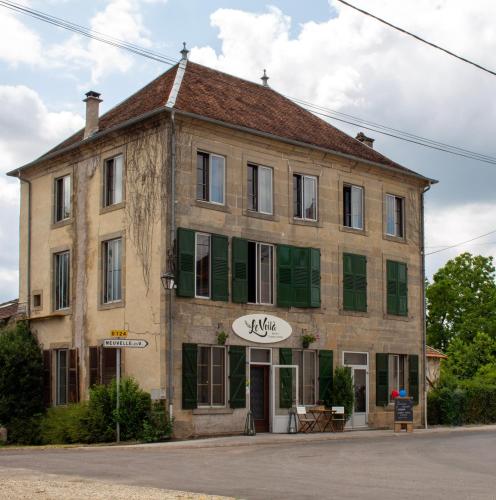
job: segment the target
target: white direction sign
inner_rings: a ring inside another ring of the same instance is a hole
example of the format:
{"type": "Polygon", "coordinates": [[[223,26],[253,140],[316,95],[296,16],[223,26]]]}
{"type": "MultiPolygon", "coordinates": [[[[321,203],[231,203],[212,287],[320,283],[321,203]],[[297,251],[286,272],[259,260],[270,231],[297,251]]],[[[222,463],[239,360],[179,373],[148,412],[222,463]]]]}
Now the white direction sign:
{"type": "Polygon", "coordinates": [[[117,338],[113,338],[111,339],[105,339],[103,342],[103,347],[118,348],[144,348],[148,346],[148,341],[144,340],[133,339],[117,338]]]}
{"type": "Polygon", "coordinates": [[[252,314],[239,317],[233,322],[232,327],[235,334],[246,340],[257,343],[273,343],[283,341],[292,335],[292,328],[290,324],[284,320],[275,316],[264,314],[252,314]]]}

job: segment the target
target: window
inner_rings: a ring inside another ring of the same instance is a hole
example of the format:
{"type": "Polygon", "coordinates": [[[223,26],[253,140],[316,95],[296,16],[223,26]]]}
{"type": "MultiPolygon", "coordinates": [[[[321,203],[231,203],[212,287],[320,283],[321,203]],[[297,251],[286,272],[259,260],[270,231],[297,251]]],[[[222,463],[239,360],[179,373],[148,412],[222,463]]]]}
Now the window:
{"type": "Polygon", "coordinates": [[[317,177],[309,176],[298,174],[293,174],[293,217],[306,220],[317,220],[317,177]]]}
{"type": "Polygon", "coordinates": [[[405,263],[388,260],[386,264],[387,268],[387,314],[406,316],[408,312],[408,285],[407,266],[405,263]]]}
{"type": "Polygon", "coordinates": [[[67,404],[68,400],[68,384],[69,366],[69,362],[68,349],[62,350],[56,350],[56,405],[63,405],[67,404]]]}
{"type": "Polygon", "coordinates": [[[40,293],[34,293],[33,296],[33,308],[40,309],[42,306],[42,294],[40,293]]]}
{"type": "Polygon", "coordinates": [[[214,346],[198,346],[198,353],[197,384],[198,406],[225,406],[225,348],[214,346]]]}
{"type": "Polygon", "coordinates": [[[404,198],[388,194],[386,196],[386,219],[387,217],[386,231],[387,235],[395,236],[400,238],[404,237],[404,198]]]}
{"type": "Polygon", "coordinates": [[[223,205],[225,193],[225,158],[221,156],[202,152],[197,152],[197,199],[223,205]]]}
{"type": "Polygon", "coordinates": [[[122,154],[113,158],[106,160],[104,166],[104,183],[103,187],[104,189],[103,204],[105,207],[117,204],[123,202],[123,159],[122,154]]]}
{"type": "Polygon", "coordinates": [[[122,238],[117,238],[103,242],[103,302],[104,304],[122,301],[122,238]]]}
{"type": "Polygon", "coordinates": [[[299,382],[298,380],[299,393],[298,397],[300,404],[309,405],[315,404],[316,398],[316,352],[308,350],[293,350],[293,361],[298,367],[298,372],[299,382]]]}
{"type": "Polygon", "coordinates": [[[356,229],[363,229],[363,188],[361,187],[350,185],[345,185],[343,189],[343,217],[344,215],[343,224],[344,226],[356,229]]]}
{"type": "Polygon", "coordinates": [[[210,234],[196,233],[196,270],[195,274],[196,286],[196,297],[210,298],[210,234]]]}
{"type": "Polygon", "coordinates": [[[60,310],[67,309],[70,304],[70,256],[69,251],[66,251],[54,254],[54,269],[55,273],[54,278],[54,283],[55,287],[54,292],[54,310],[60,310]]]}
{"type": "Polygon", "coordinates": [[[247,187],[248,193],[248,210],[255,211],[265,214],[273,214],[273,198],[272,194],[273,190],[272,183],[273,173],[272,168],[250,164],[248,164],[248,183],[247,187]]]}
{"type": "Polygon", "coordinates": [[[70,174],[62,177],[55,179],[55,201],[54,222],[60,222],[69,219],[71,216],[71,181],[70,174]]]}
{"type": "Polygon", "coordinates": [[[389,363],[389,401],[392,402],[391,398],[391,394],[393,390],[399,391],[402,389],[408,390],[406,374],[408,373],[407,366],[407,356],[405,355],[390,354],[388,359],[389,363]]]}
{"type": "Polygon", "coordinates": [[[367,312],[367,288],[366,257],[361,255],[343,253],[343,310],[367,312]]]}
{"type": "Polygon", "coordinates": [[[248,241],[248,302],[260,304],[273,304],[273,252],[273,246],[266,244],[248,241]]]}

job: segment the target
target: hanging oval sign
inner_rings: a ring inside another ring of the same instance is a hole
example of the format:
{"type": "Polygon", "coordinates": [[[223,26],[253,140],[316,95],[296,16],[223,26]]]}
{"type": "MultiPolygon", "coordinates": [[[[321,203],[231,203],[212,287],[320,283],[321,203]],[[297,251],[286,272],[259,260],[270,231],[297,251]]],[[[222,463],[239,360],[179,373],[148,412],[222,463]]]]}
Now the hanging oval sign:
{"type": "Polygon", "coordinates": [[[283,341],[292,335],[292,329],[290,324],[284,320],[275,316],[264,314],[252,314],[239,317],[233,322],[232,327],[235,334],[246,340],[257,343],[273,343],[283,341]]]}

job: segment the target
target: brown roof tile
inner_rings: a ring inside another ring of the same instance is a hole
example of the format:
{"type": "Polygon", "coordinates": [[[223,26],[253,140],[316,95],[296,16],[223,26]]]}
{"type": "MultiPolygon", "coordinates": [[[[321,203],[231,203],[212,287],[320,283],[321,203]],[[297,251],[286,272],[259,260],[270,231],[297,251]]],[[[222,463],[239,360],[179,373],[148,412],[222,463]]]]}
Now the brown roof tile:
{"type": "Polygon", "coordinates": [[[18,299],[16,299],[0,304],[0,320],[3,320],[8,319],[16,315],[18,310],[18,299]]]}

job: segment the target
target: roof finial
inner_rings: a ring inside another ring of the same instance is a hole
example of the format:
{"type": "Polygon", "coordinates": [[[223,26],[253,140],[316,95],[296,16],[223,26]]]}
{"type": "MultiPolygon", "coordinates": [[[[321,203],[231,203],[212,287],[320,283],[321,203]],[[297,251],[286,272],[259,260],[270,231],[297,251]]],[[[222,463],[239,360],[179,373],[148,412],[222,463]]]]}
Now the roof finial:
{"type": "Polygon", "coordinates": [[[261,79],[263,83],[263,87],[264,86],[268,87],[268,82],[269,78],[266,73],[266,69],[264,69],[263,72],[263,77],[262,75],[261,79]]]}
{"type": "Polygon", "coordinates": [[[186,47],[186,42],[183,42],[183,48],[180,52],[182,56],[182,60],[187,60],[188,58],[189,51],[186,47]]]}

